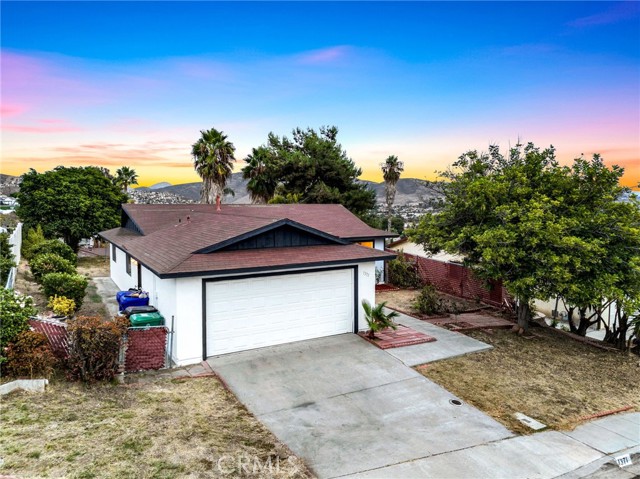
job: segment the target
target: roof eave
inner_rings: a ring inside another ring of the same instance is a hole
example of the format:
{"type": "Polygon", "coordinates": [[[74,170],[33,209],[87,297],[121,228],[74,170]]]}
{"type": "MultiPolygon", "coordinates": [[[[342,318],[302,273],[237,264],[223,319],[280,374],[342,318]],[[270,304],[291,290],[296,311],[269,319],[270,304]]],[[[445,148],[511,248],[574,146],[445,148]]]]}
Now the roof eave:
{"type": "Polygon", "coordinates": [[[244,273],[264,272],[280,270],[284,271],[303,268],[309,268],[347,264],[372,262],[392,259],[396,258],[397,254],[386,254],[372,257],[353,259],[347,259],[326,261],[308,262],[284,265],[278,265],[217,270],[205,270],[188,272],[160,273],[155,273],[162,279],[168,279],[184,277],[205,276],[214,276],[235,274],[244,273]]]}

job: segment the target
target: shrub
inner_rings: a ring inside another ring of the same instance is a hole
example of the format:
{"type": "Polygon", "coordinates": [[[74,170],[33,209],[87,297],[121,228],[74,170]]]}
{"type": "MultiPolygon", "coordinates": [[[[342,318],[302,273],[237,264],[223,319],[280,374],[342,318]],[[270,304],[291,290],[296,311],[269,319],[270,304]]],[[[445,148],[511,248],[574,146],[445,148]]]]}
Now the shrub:
{"type": "Polygon", "coordinates": [[[55,295],[55,296],[49,298],[49,301],[47,305],[56,315],[67,316],[71,316],[76,310],[76,306],[75,301],[64,296],[59,296],[55,295]]]}
{"type": "Polygon", "coordinates": [[[405,254],[400,253],[397,258],[388,262],[389,281],[393,284],[399,287],[404,288],[420,287],[422,285],[422,281],[419,275],[416,265],[408,261],[404,255],[405,254]]]}
{"type": "Polygon", "coordinates": [[[35,245],[30,251],[30,257],[34,258],[39,255],[46,253],[53,253],[69,261],[73,266],[77,265],[77,256],[69,246],[59,240],[53,239],[51,240],[46,240],[35,245]]]}
{"type": "Polygon", "coordinates": [[[23,331],[17,335],[16,340],[9,345],[6,350],[6,361],[3,367],[7,374],[14,377],[30,377],[28,378],[40,377],[49,378],[53,372],[57,364],[57,360],[52,351],[47,338],[43,333],[32,331],[23,331]]]}
{"type": "Polygon", "coordinates": [[[414,306],[420,313],[430,315],[437,314],[441,314],[445,312],[445,306],[436,289],[433,285],[427,284],[422,289],[415,301],[414,306]]]}
{"type": "Polygon", "coordinates": [[[458,314],[464,310],[464,306],[456,302],[441,298],[435,287],[430,284],[426,284],[422,289],[415,301],[414,306],[420,313],[428,315],[443,314],[450,314],[448,313],[458,314]]]}
{"type": "Polygon", "coordinates": [[[33,305],[32,297],[23,295],[11,290],[0,288],[0,355],[2,355],[2,351],[10,342],[14,342],[20,333],[29,329],[29,317],[35,315],[37,312],[33,305]]]}
{"type": "Polygon", "coordinates": [[[57,296],[64,296],[74,301],[78,310],[82,305],[88,283],[88,279],[81,275],[65,273],[50,273],[43,276],[41,282],[42,288],[46,297],[57,296]]]}
{"type": "Polygon", "coordinates": [[[88,382],[112,379],[118,372],[119,360],[119,353],[123,336],[129,324],[127,318],[117,317],[110,321],[104,321],[98,317],[88,317],[82,316],[68,321],[69,345],[69,355],[67,361],[67,374],[70,380],[80,380],[88,382]]]}
{"type": "Polygon", "coordinates": [[[370,329],[367,335],[370,339],[375,339],[375,333],[386,328],[397,329],[397,325],[392,320],[400,315],[394,311],[385,314],[384,309],[387,303],[385,302],[380,303],[373,307],[367,300],[363,300],[362,304],[365,314],[365,318],[370,329]]]}
{"type": "Polygon", "coordinates": [[[29,228],[23,236],[22,247],[22,256],[27,260],[31,259],[32,255],[32,249],[37,245],[41,243],[46,241],[41,225],[38,224],[36,228],[29,228]]]}
{"type": "Polygon", "coordinates": [[[32,274],[37,282],[41,282],[43,276],[50,273],[65,273],[72,274],[76,272],[76,268],[71,262],[55,253],[41,253],[32,258],[29,264],[32,274]]]}
{"type": "Polygon", "coordinates": [[[15,257],[13,253],[11,244],[9,240],[10,236],[8,233],[0,233],[0,284],[4,286],[6,284],[10,270],[16,265],[15,261],[15,257]]]}

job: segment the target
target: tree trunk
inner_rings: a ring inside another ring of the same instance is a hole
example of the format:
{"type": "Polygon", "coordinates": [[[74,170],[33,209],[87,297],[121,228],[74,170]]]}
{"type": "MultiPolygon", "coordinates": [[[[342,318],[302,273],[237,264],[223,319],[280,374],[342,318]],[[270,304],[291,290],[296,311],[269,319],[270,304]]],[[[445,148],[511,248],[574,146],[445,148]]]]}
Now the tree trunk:
{"type": "Polygon", "coordinates": [[[528,331],[529,327],[529,322],[531,318],[531,311],[530,304],[529,300],[519,299],[517,309],[517,325],[512,329],[519,334],[522,334],[528,331]]]}

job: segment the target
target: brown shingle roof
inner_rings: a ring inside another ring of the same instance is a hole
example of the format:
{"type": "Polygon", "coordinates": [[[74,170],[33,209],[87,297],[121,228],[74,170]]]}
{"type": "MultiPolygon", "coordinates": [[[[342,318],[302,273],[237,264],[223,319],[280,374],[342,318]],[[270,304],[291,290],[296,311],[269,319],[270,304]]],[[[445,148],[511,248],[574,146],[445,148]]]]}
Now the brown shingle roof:
{"type": "Polygon", "coordinates": [[[216,222],[223,217],[266,219],[278,220],[286,218],[344,239],[352,239],[361,238],[365,239],[390,237],[395,235],[388,232],[372,228],[358,218],[343,206],[338,204],[284,204],[262,205],[222,205],[221,211],[216,211],[214,205],[198,204],[159,205],[126,204],[122,206],[125,212],[142,230],[146,234],[177,224],[179,220],[186,221],[186,217],[190,216],[192,220],[205,217],[216,222]]]}
{"type": "Polygon", "coordinates": [[[358,262],[386,259],[394,256],[387,253],[351,244],[277,248],[235,251],[220,251],[197,255],[196,251],[266,228],[285,219],[293,220],[303,226],[321,231],[340,238],[349,239],[384,237],[388,233],[371,228],[340,205],[223,205],[222,211],[216,212],[214,205],[147,205],[125,204],[122,209],[144,234],[140,234],[127,228],[117,228],[100,233],[106,240],[117,245],[160,276],[180,276],[198,273],[208,273],[252,270],[315,264],[334,264],[352,261],[358,262]]]}

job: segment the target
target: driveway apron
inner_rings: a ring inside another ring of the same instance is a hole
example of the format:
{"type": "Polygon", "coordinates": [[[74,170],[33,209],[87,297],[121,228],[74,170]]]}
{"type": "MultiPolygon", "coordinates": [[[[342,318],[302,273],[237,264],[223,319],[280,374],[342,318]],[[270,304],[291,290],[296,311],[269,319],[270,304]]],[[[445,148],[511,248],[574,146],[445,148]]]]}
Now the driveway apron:
{"type": "Polygon", "coordinates": [[[504,439],[513,436],[505,427],[407,366],[399,359],[373,346],[356,335],[346,334],[209,358],[208,363],[246,407],[299,457],[303,458],[319,477],[328,478],[360,473],[504,439]]]}

